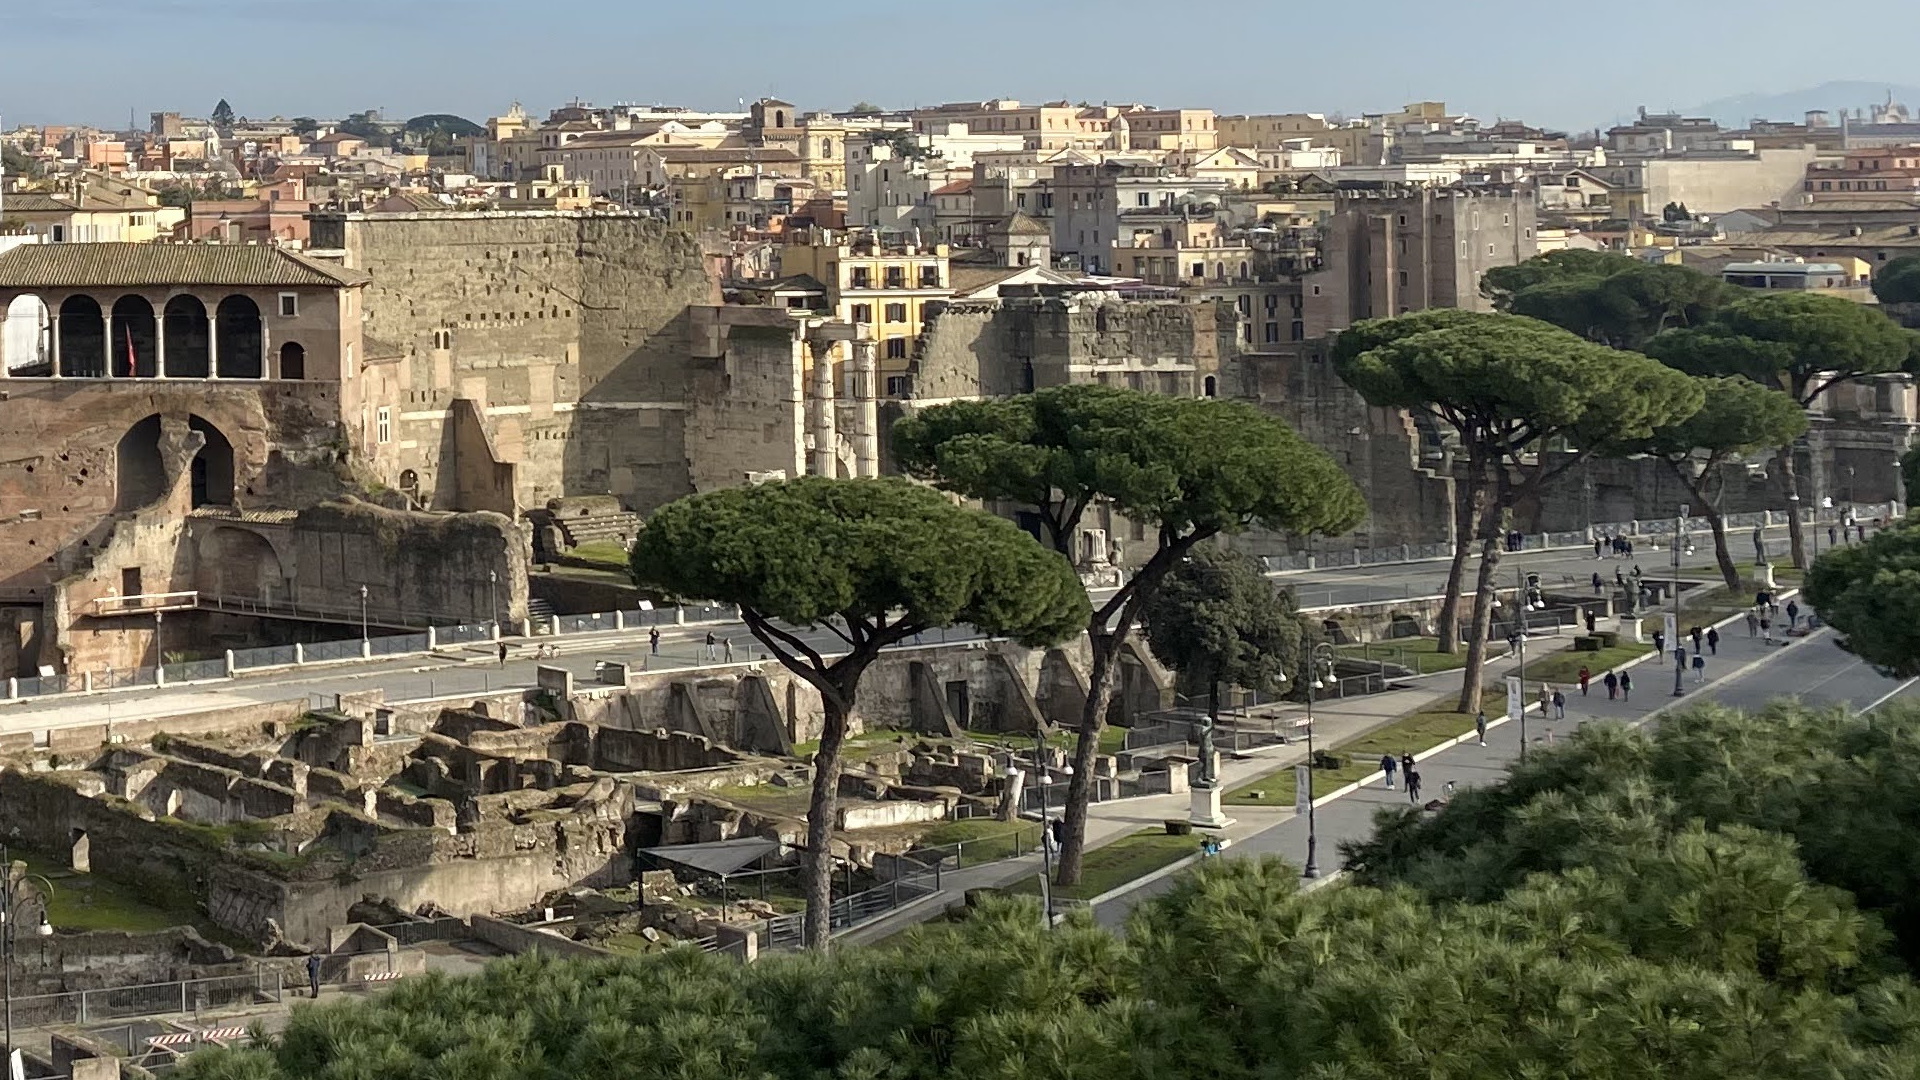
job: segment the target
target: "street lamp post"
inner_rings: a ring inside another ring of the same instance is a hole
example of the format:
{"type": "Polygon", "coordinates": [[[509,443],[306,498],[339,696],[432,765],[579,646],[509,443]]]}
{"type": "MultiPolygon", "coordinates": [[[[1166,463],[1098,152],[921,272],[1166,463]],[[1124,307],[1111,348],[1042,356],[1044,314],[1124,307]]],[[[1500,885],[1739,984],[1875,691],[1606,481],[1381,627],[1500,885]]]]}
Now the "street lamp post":
{"type": "Polygon", "coordinates": [[[1315,760],[1313,710],[1317,691],[1325,686],[1320,674],[1322,663],[1331,675],[1336,651],[1331,643],[1320,642],[1309,651],[1308,668],[1304,675],[1307,709],[1307,783],[1306,798],[1308,830],[1306,857],[1302,873],[1305,879],[1316,879],[1320,876],[1317,861],[1317,825],[1312,786],[1312,772],[1315,760]]]}
{"type": "Polygon", "coordinates": [[[1513,628],[1515,649],[1518,660],[1517,685],[1517,706],[1512,700],[1508,704],[1509,716],[1517,717],[1520,740],[1520,760],[1525,762],[1528,743],[1526,725],[1526,642],[1529,636],[1529,615],[1531,611],[1545,609],[1544,600],[1535,598],[1538,592],[1537,577],[1525,573],[1524,568],[1516,566],[1516,589],[1515,602],[1517,625],[1513,628]]]}
{"type": "MultiPolygon", "coordinates": [[[[1034,760],[1041,799],[1040,816],[1043,871],[1040,882],[1043,911],[1043,926],[1051,928],[1053,912],[1051,892],[1053,841],[1050,817],[1050,795],[1051,773],[1046,759],[1045,730],[1037,727],[1035,737],[1035,755],[1034,760]]],[[[1070,777],[1074,770],[1070,764],[1062,767],[1065,774],[1070,777]]]]}
{"type": "Polygon", "coordinates": [[[4,967],[5,1023],[5,1051],[10,1059],[13,1048],[13,971],[16,948],[17,927],[30,899],[39,899],[40,918],[34,932],[38,937],[50,937],[54,931],[46,915],[54,894],[52,883],[42,876],[24,873],[24,863],[17,869],[6,846],[0,843],[0,871],[5,877],[3,889],[0,893],[0,967],[4,967]],[[26,887],[31,880],[37,886],[30,892],[26,887]]]}
{"type": "Polygon", "coordinates": [[[1670,545],[1672,573],[1671,586],[1673,656],[1675,660],[1675,678],[1673,697],[1684,696],[1684,653],[1680,643],[1680,617],[1679,584],[1680,562],[1683,544],[1688,555],[1692,553],[1692,545],[1686,529],[1690,513],[1690,505],[1683,504],[1676,520],[1674,535],[1670,545]]]}
{"type": "Polygon", "coordinates": [[[361,604],[361,620],[363,651],[369,642],[370,638],[368,630],[368,601],[369,593],[367,585],[363,585],[358,588],[361,604]]]}
{"type": "Polygon", "coordinates": [[[497,628],[499,621],[499,616],[497,602],[497,572],[489,569],[490,602],[489,613],[489,619],[497,628]]]}

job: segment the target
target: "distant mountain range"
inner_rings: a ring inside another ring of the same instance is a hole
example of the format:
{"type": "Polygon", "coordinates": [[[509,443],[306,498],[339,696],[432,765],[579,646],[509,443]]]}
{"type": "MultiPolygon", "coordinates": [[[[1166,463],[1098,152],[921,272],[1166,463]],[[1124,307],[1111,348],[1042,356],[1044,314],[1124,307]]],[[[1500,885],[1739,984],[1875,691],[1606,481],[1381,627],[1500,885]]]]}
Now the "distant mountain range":
{"type": "Polygon", "coordinates": [[[1920,110],[1920,88],[1867,81],[1832,81],[1807,89],[1782,93],[1755,93],[1728,97],[1682,109],[1683,115],[1710,117],[1725,126],[1743,126],[1754,118],[1782,121],[1798,121],[1809,110],[1827,110],[1838,123],[1840,110],[1867,109],[1871,104],[1884,102],[1890,90],[1895,101],[1905,103],[1910,110],[1920,110]]]}

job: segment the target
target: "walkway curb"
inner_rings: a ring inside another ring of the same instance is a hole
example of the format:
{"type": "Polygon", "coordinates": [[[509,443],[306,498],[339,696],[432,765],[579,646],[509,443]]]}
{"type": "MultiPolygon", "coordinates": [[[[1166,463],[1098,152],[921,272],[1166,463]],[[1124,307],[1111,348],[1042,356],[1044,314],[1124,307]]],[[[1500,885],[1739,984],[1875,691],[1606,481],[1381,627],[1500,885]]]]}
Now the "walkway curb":
{"type": "MultiPolygon", "coordinates": [[[[1088,900],[1070,902],[1075,906],[1084,906],[1091,909],[1118,897],[1142,888],[1149,884],[1185,870],[1211,856],[1197,853],[1175,861],[1138,878],[1133,879],[1088,900]]],[[[1231,838],[1221,838],[1220,844],[1223,851],[1232,845],[1231,838]]]]}

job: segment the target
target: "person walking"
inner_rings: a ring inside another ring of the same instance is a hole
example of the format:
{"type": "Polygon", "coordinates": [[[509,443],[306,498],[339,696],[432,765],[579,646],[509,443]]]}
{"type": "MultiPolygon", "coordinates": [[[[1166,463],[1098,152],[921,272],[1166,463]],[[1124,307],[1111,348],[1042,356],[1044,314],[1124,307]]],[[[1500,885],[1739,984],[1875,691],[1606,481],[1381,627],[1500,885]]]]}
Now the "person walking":
{"type": "Polygon", "coordinates": [[[1591,585],[1594,593],[1597,597],[1602,594],[1604,585],[1603,579],[1597,570],[1591,575],[1591,585]]]}
{"type": "Polygon", "coordinates": [[[1543,718],[1548,715],[1555,691],[1551,685],[1543,682],[1540,688],[1539,694],[1540,710],[1543,718]]]}
{"type": "Polygon", "coordinates": [[[1415,770],[1415,762],[1413,756],[1409,753],[1404,752],[1401,756],[1401,771],[1404,782],[1409,781],[1414,774],[1415,770]]]}
{"type": "Polygon", "coordinates": [[[1720,639],[1719,633],[1716,627],[1708,627],[1705,637],[1709,650],[1717,657],[1717,646],[1720,639]]]}
{"type": "Polygon", "coordinates": [[[1394,790],[1394,779],[1398,763],[1394,756],[1390,753],[1384,753],[1379,764],[1385,778],[1385,789],[1394,790]]]}
{"type": "Polygon", "coordinates": [[[659,655],[660,634],[658,628],[651,628],[649,631],[649,643],[650,653],[653,655],[659,655]]]}
{"type": "Polygon", "coordinates": [[[1759,623],[1763,644],[1770,645],[1772,644],[1771,632],[1772,620],[1763,614],[1759,619],[1759,623]]]}
{"type": "Polygon", "coordinates": [[[1619,683],[1622,701],[1630,701],[1630,695],[1632,684],[1630,672],[1623,670],[1620,674],[1619,679],[1619,683]]]}
{"type": "Polygon", "coordinates": [[[1696,651],[1693,656],[1691,661],[1695,684],[1704,683],[1706,662],[1704,655],[1696,651]]]}
{"type": "Polygon", "coordinates": [[[1832,547],[1838,546],[1837,531],[1835,527],[1830,525],[1827,530],[1829,537],[1829,546],[1832,547]]]}
{"type": "Polygon", "coordinates": [[[1745,620],[1750,638],[1757,636],[1759,628],[1759,618],[1756,610],[1750,610],[1745,613],[1745,620]]]}
{"type": "Polygon", "coordinates": [[[1584,618],[1586,630],[1589,635],[1595,633],[1596,629],[1596,612],[1591,606],[1584,611],[1584,618]]]}
{"type": "Polygon", "coordinates": [[[1654,652],[1658,654],[1664,654],[1666,644],[1664,630],[1660,629],[1654,631],[1652,635],[1654,648],[1654,652]]]}
{"type": "Polygon", "coordinates": [[[1697,654],[1702,652],[1703,630],[1700,626],[1696,625],[1691,628],[1689,632],[1693,645],[1693,651],[1697,654]]]}
{"type": "Polygon", "coordinates": [[[311,953],[307,958],[306,967],[310,985],[310,997],[317,999],[320,991],[323,958],[317,953],[311,953]]]}
{"type": "Polygon", "coordinates": [[[498,659],[499,665],[503,667],[506,662],[508,654],[508,645],[503,642],[498,645],[498,659]]]}
{"type": "Polygon", "coordinates": [[[1475,728],[1479,745],[1483,747],[1487,745],[1486,741],[1487,721],[1484,709],[1477,710],[1475,728]]]}
{"type": "Polygon", "coordinates": [[[712,631],[708,631],[705,636],[705,659],[712,662],[716,657],[716,653],[718,638],[712,631]]]}
{"type": "Polygon", "coordinates": [[[1556,688],[1552,695],[1552,704],[1554,711],[1554,719],[1564,721],[1566,712],[1566,699],[1562,691],[1556,688]]]}
{"type": "Polygon", "coordinates": [[[1618,676],[1610,671],[1604,675],[1603,682],[1609,700],[1616,700],[1619,684],[1618,676]]]}
{"type": "Polygon", "coordinates": [[[1410,801],[1417,805],[1420,797],[1421,777],[1418,771],[1408,771],[1405,776],[1406,786],[1410,801]]]}
{"type": "Polygon", "coordinates": [[[1591,673],[1589,667],[1583,666],[1579,669],[1578,676],[1578,681],[1581,693],[1583,697],[1588,695],[1591,678],[1591,673]]]}
{"type": "Polygon", "coordinates": [[[1791,600],[1786,604],[1786,612],[1789,619],[1789,632],[1797,628],[1797,621],[1800,613],[1800,609],[1797,601],[1791,600]]]}
{"type": "Polygon", "coordinates": [[[1594,559],[1599,560],[1603,558],[1602,547],[1602,540],[1596,537],[1593,542],[1594,559]]]}
{"type": "Polygon", "coordinates": [[[734,655],[733,648],[730,637],[723,637],[721,640],[724,652],[724,661],[728,663],[732,663],[734,659],[734,655]]]}

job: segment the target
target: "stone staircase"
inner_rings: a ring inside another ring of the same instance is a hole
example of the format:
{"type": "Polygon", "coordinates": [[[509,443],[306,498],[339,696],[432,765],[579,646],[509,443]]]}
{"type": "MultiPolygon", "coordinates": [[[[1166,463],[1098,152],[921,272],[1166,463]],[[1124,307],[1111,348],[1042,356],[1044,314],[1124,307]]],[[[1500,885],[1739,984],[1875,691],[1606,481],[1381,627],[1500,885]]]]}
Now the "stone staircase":
{"type": "Polygon", "coordinates": [[[639,516],[624,509],[614,496],[570,496],[550,500],[544,508],[528,511],[527,516],[534,526],[536,557],[542,561],[549,561],[582,544],[595,541],[612,541],[627,545],[635,539],[641,527],[639,516]]]}

